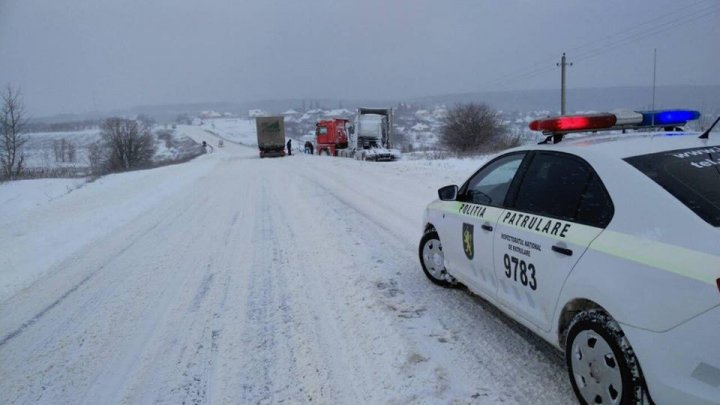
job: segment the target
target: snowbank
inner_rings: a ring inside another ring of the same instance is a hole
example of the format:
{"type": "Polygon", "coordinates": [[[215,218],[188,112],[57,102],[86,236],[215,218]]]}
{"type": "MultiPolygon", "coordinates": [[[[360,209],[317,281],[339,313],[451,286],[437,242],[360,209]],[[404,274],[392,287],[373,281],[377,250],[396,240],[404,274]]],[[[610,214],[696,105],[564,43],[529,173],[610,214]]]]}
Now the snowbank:
{"type": "Polygon", "coordinates": [[[170,196],[188,188],[214,166],[213,160],[201,157],[191,165],[177,165],[154,169],[105,176],[92,183],[84,184],[84,180],[52,179],[29,180],[0,184],[0,203],[3,208],[0,212],[0,269],[0,303],[44,275],[55,270],[61,262],[83,247],[107,235],[143,213],[160,205],[170,196]]]}

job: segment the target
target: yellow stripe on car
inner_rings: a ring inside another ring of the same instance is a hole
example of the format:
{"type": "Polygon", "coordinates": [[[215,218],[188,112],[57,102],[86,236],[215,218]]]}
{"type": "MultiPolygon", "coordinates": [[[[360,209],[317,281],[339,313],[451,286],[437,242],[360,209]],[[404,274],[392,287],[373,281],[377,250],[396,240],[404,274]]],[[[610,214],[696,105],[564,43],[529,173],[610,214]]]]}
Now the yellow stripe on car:
{"type": "Polygon", "coordinates": [[[720,257],[686,248],[638,237],[632,235],[606,230],[593,242],[590,248],[597,251],[643,264],[697,280],[709,284],[715,284],[720,276],[720,257]]]}

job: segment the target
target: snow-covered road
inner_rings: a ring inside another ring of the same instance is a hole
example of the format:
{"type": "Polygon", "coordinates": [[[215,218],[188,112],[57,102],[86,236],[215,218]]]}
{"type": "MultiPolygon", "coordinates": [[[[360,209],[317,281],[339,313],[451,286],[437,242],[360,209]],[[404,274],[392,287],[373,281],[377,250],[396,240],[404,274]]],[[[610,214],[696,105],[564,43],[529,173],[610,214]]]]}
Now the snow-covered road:
{"type": "MultiPolygon", "coordinates": [[[[574,403],[563,360],[556,351],[476,297],[462,290],[445,290],[426,281],[417,261],[417,244],[421,230],[422,209],[442,184],[458,182],[470,172],[444,171],[412,162],[368,163],[346,159],[305,156],[260,160],[255,150],[226,142],[226,147],[186,164],[148,171],[136,193],[128,186],[120,208],[140,207],[120,223],[109,218],[106,232],[92,231],[95,237],[58,261],[40,260],[37,281],[0,303],[0,403],[282,403],[574,403]]],[[[93,183],[41,207],[31,217],[45,218],[66,208],[92,216],[98,201],[90,196],[104,185],[93,183]]],[[[39,223],[27,232],[0,229],[0,241],[33,237],[59,237],[39,223]]],[[[7,257],[8,263],[36,264],[20,255],[44,254],[21,249],[7,257]]],[[[217,143],[213,136],[189,128],[190,135],[217,143]]],[[[102,228],[103,212],[84,223],[102,228]]]]}

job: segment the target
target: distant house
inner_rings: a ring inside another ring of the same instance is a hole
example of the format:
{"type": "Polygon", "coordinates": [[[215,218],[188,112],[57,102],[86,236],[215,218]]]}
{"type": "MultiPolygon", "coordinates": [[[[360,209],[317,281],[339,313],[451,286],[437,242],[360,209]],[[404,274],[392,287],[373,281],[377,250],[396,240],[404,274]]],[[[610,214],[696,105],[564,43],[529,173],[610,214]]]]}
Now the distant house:
{"type": "Polygon", "coordinates": [[[203,119],[215,118],[219,118],[223,115],[218,112],[210,110],[211,111],[202,111],[199,116],[203,119]]]}
{"type": "Polygon", "coordinates": [[[250,109],[248,112],[248,117],[253,118],[265,116],[266,116],[270,115],[266,112],[260,109],[250,109]]]}

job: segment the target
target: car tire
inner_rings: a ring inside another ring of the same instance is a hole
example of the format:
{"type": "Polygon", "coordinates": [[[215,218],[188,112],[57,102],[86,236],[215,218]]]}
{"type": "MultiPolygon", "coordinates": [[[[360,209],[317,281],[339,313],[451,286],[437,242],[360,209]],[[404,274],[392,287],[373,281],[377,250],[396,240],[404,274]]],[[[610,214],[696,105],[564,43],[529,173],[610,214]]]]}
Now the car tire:
{"type": "Polygon", "coordinates": [[[444,264],[444,257],[442,249],[442,245],[439,236],[436,231],[429,231],[424,234],[420,241],[419,248],[419,258],[423,271],[430,281],[440,286],[448,288],[452,288],[457,286],[457,281],[446,270],[444,264]]]}
{"type": "Polygon", "coordinates": [[[610,315],[601,310],[594,309],[581,312],[574,317],[569,327],[565,347],[567,367],[573,390],[581,404],[609,403],[628,404],[643,404],[643,381],[639,363],[630,344],[620,326],[610,315]]]}

